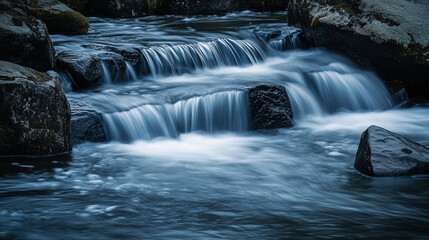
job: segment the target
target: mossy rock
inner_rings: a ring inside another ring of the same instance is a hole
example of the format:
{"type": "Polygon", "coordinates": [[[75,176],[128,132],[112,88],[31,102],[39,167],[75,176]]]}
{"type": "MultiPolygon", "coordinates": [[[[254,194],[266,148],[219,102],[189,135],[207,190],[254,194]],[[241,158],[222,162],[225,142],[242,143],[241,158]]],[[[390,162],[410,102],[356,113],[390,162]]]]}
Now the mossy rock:
{"type": "Polygon", "coordinates": [[[72,10],[66,11],[57,12],[51,11],[43,10],[38,13],[41,20],[47,25],[49,33],[53,34],[53,33],[76,34],[83,34],[87,33],[90,26],[89,21],[80,13],[72,10]]]}

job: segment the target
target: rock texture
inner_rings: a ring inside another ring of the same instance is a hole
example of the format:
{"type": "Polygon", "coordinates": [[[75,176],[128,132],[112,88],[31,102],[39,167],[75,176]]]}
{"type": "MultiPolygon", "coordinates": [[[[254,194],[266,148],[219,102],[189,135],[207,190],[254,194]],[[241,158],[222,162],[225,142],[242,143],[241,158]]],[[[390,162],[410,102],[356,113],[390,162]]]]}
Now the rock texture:
{"type": "MultiPolygon", "coordinates": [[[[46,25],[33,17],[18,13],[12,14],[5,12],[0,12],[0,59],[12,62],[42,71],[53,69],[55,65],[55,53],[53,45],[48,33],[46,25]]],[[[0,7],[12,7],[9,5],[5,5],[0,1],[0,7]]]]}
{"type": "Polygon", "coordinates": [[[313,46],[320,46],[343,52],[363,64],[372,67],[385,81],[403,81],[410,96],[429,96],[429,82],[427,76],[429,76],[429,2],[424,0],[409,1],[405,0],[353,0],[349,1],[337,0],[291,0],[289,4],[288,18],[290,24],[297,24],[302,28],[309,44],[313,46]]]}
{"type": "Polygon", "coordinates": [[[70,100],[71,112],[71,123],[73,139],[73,143],[76,144],[81,143],[86,141],[95,142],[102,142],[107,141],[107,139],[104,128],[101,114],[94,110],[91,106],[84,102],[76,100],[70,100]]]}
{"type": "Polygon", "coordinates": [[[140,17],[149,15],[151,12],[150,4],[155,0],[148,1],[150,0],[118,0],[114,1],[98,0],[89,0],[85,7],[83,11],[85,15],[90,16],[106,17],[117,18],[121,18],[140,17]]]}
{"type": "Polygon", "coordinates": [[[70,123],[70,106],[64,93],[56,80],[43,73],[8,62],[0,61],[0,116],[0,155],[47,155],[67,152],[72,150],[72,139],[70,123]]]}
{"type": "Polygon", "coordinates": [[[249,10],[256,11],[285,11],[287,7],[288,1],[284,0],[151,0],[152,4],[153,12],[160,14],[181,14],[185,15],[206,14],[220,14],[228,12],[237,11],[249,10]]]}
{"type": "Polygon", "coordinates": [[[254,130],[259,129],[268,129],[289,127],[293,126],[293,114],[288,95],[284,87],[275,85],[263,84],[248,89],[250,108],[250,129],[254,130]]]}
{"type": "Polygon", "coordinates": [[[234,11],[252,10],[255,11],[282,11],[286,10],[288,1],[284,0],[201,0],[143,0],[118,0],[114,1],[96,0],[89,0],[82,11],[89,16],[112,17],[140,17],[155,14],[195,15],[196,14],[219,14],[234,11]]]}
{"type": "Polygon", "coordinates": [[[380,177],[385,176],[395,176],[421,174],[429,174],[429,149],[407,138],[377,126],[371,126],[362,134],[359,146],[357,151],[356,158],[354,165],[357,170],[367,175],[380,177]]]}

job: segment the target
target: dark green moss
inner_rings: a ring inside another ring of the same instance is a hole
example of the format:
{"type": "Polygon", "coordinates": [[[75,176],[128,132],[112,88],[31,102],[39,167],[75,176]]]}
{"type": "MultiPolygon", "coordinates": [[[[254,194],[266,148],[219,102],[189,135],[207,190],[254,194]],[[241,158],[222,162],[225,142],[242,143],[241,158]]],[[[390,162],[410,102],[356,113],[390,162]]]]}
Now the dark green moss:
{"type": "Polygon", "coordinates": [[[46,24],[48,28],[49,33],[58,33],[79,34],[83,34],[87,33],[90,26],[89,21],[83,15],[78,12],[74,11],[54,12],[44,10],[46,11],[40,11],[38,15],[46,24]]]}

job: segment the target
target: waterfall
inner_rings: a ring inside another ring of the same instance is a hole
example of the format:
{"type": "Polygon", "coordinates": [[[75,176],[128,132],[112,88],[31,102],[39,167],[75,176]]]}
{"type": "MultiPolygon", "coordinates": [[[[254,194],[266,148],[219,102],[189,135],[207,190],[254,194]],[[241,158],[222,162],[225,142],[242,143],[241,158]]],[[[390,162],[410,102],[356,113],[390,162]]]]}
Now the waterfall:
{"type": "Polygon", "coordinates": [[[334,71],[328,67],[325,71],[317,71],[293,76],[295,77],[285,85],[290,99],[295,118],[300,118],[310,115],[317,115],[328,114],[340,111],[365,111],[369,110],[373,111],[390,109],[393,105],[390,96],[387,90],[380,79],[375,74],[364,71],[352,71],[352,69],[342,66],[344,71],[334,71]]]}
{"type": "Polygon", "coordinates": [[[289,29],[283,30],[286,32],[280,37],[282,38],[278,39],[270,40],[269,43],[273,49],[280,51],[284,51],[296,49],[301,48],[302,46],[301,40],[299,38],[299,34],[301,34],[301,30],[294,28],[291,30],[287,30],[289,29]]]}
{"type": "Polygon", "coordinates": [[[109,70],[104,62],[105,61],[101,61],[102,73],[102,79],[103,79],[105,83],[110,84],[112,83],[112,78],[109,70]]]}
{"type": "Polygon", "coordinates": [[[238,132],[248,130],[248,99],[246,94],[242,91],[226,91],[180,101],[173,104],[155,105],[145,105],[121,112],[109,113],[103,115],[107,131],[111,139],[121,141],[131,141],[139,139],[152,139],[158,137],[178,137],[180,133],[185,133],[195,131],[204,131],[212,133],[220,131],[233,131],[238,132]]]}
{"type": "Polygon", "coordinates": [[[136,81],[138,78],[133,66],[127,61],[125,61],[125,65],[127,69],[128,74],[128,78],[129,78],[134,81],[136,81]]]}
{"type": "Polygon", "coordinates": [[[196,69],[213,68],[223,66],[235,66],[247,64],[255,64],[266,58],[266,51],[264,46],[252,40],[217,39],[209,42],[199,42],[190,44],[169,46],[154,47],[141,49],[141,53],[145,63],[145,72],[155,77],[161,75],[174,75],[189,72],[196,69]]]}

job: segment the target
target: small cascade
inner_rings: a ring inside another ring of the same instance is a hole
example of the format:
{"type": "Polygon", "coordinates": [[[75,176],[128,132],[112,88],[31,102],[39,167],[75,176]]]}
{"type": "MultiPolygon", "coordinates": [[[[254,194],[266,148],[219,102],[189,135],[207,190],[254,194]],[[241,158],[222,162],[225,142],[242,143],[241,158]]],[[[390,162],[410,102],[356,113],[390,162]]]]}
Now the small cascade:
{"type": "Polygon", "coordinates": [[[209,42],[199,42],[191,44],[155,47],[140,49],[145,63],[145,72],[155,77],[161,75],[173,75],[185,73],[198,69],[213,68],[223,66],[237,66],[247,64],[254,64],[260,62],[267,57],[266,50],[264,46],[252,40],[217,39],[209,42]]]}
{"type": "Polygon", "coordinates": [[[105,63],[106,62],[101,61],[102,73],[102,78],[105,83],[110,84],[112,83],[112,78],[109,70],[105,63]]]}
{"type": "Polygon", "coordinates": [[[301,34],[301,30],[295,29],[293,30],[287,31],[280,39],[276,39],[269,41],[270,44],[273,49],[280,51],[284,51],[297,49],[302,47],[302,43],[299,37],[299,34],[301,34]]]}
{"type": "Polygon", "coordinates": [[[133,66],[127,61],[125,61],[125,65],[127,70],[128,76],[128,78],[132,80],[132,81],[136,81],[138,78],[133,66]]]}
{"type": "Polygon", "coordinates": [[[242,91],[227,91],[204,96],[195,97],[172,104],[156,105],[145,105],[121,112],[109,113],[103,115],[109,136],[112,140],[123,141],[127,142],[139,139],[152,139],[158,137],[169,137],[173,138],[178,137],[180,133],[185,133],[195,131],[204,131],[212,133],[220,131],[231,131],[238,132],[248,130],[248,99],[246,94],[242,91]]]}
{"type": "Polygon", "coordinates": [[[317,115],[328,114],[340,111],[374,111],[390,109],[393,105],[389,94],[382,82],[375,74],[363,71],[354,71],[342,65],[344,71],[334,71],[329,69],[300,75],[285,85],[290,98],[295,118],[299,118],[310,115],[317,115]]]}

